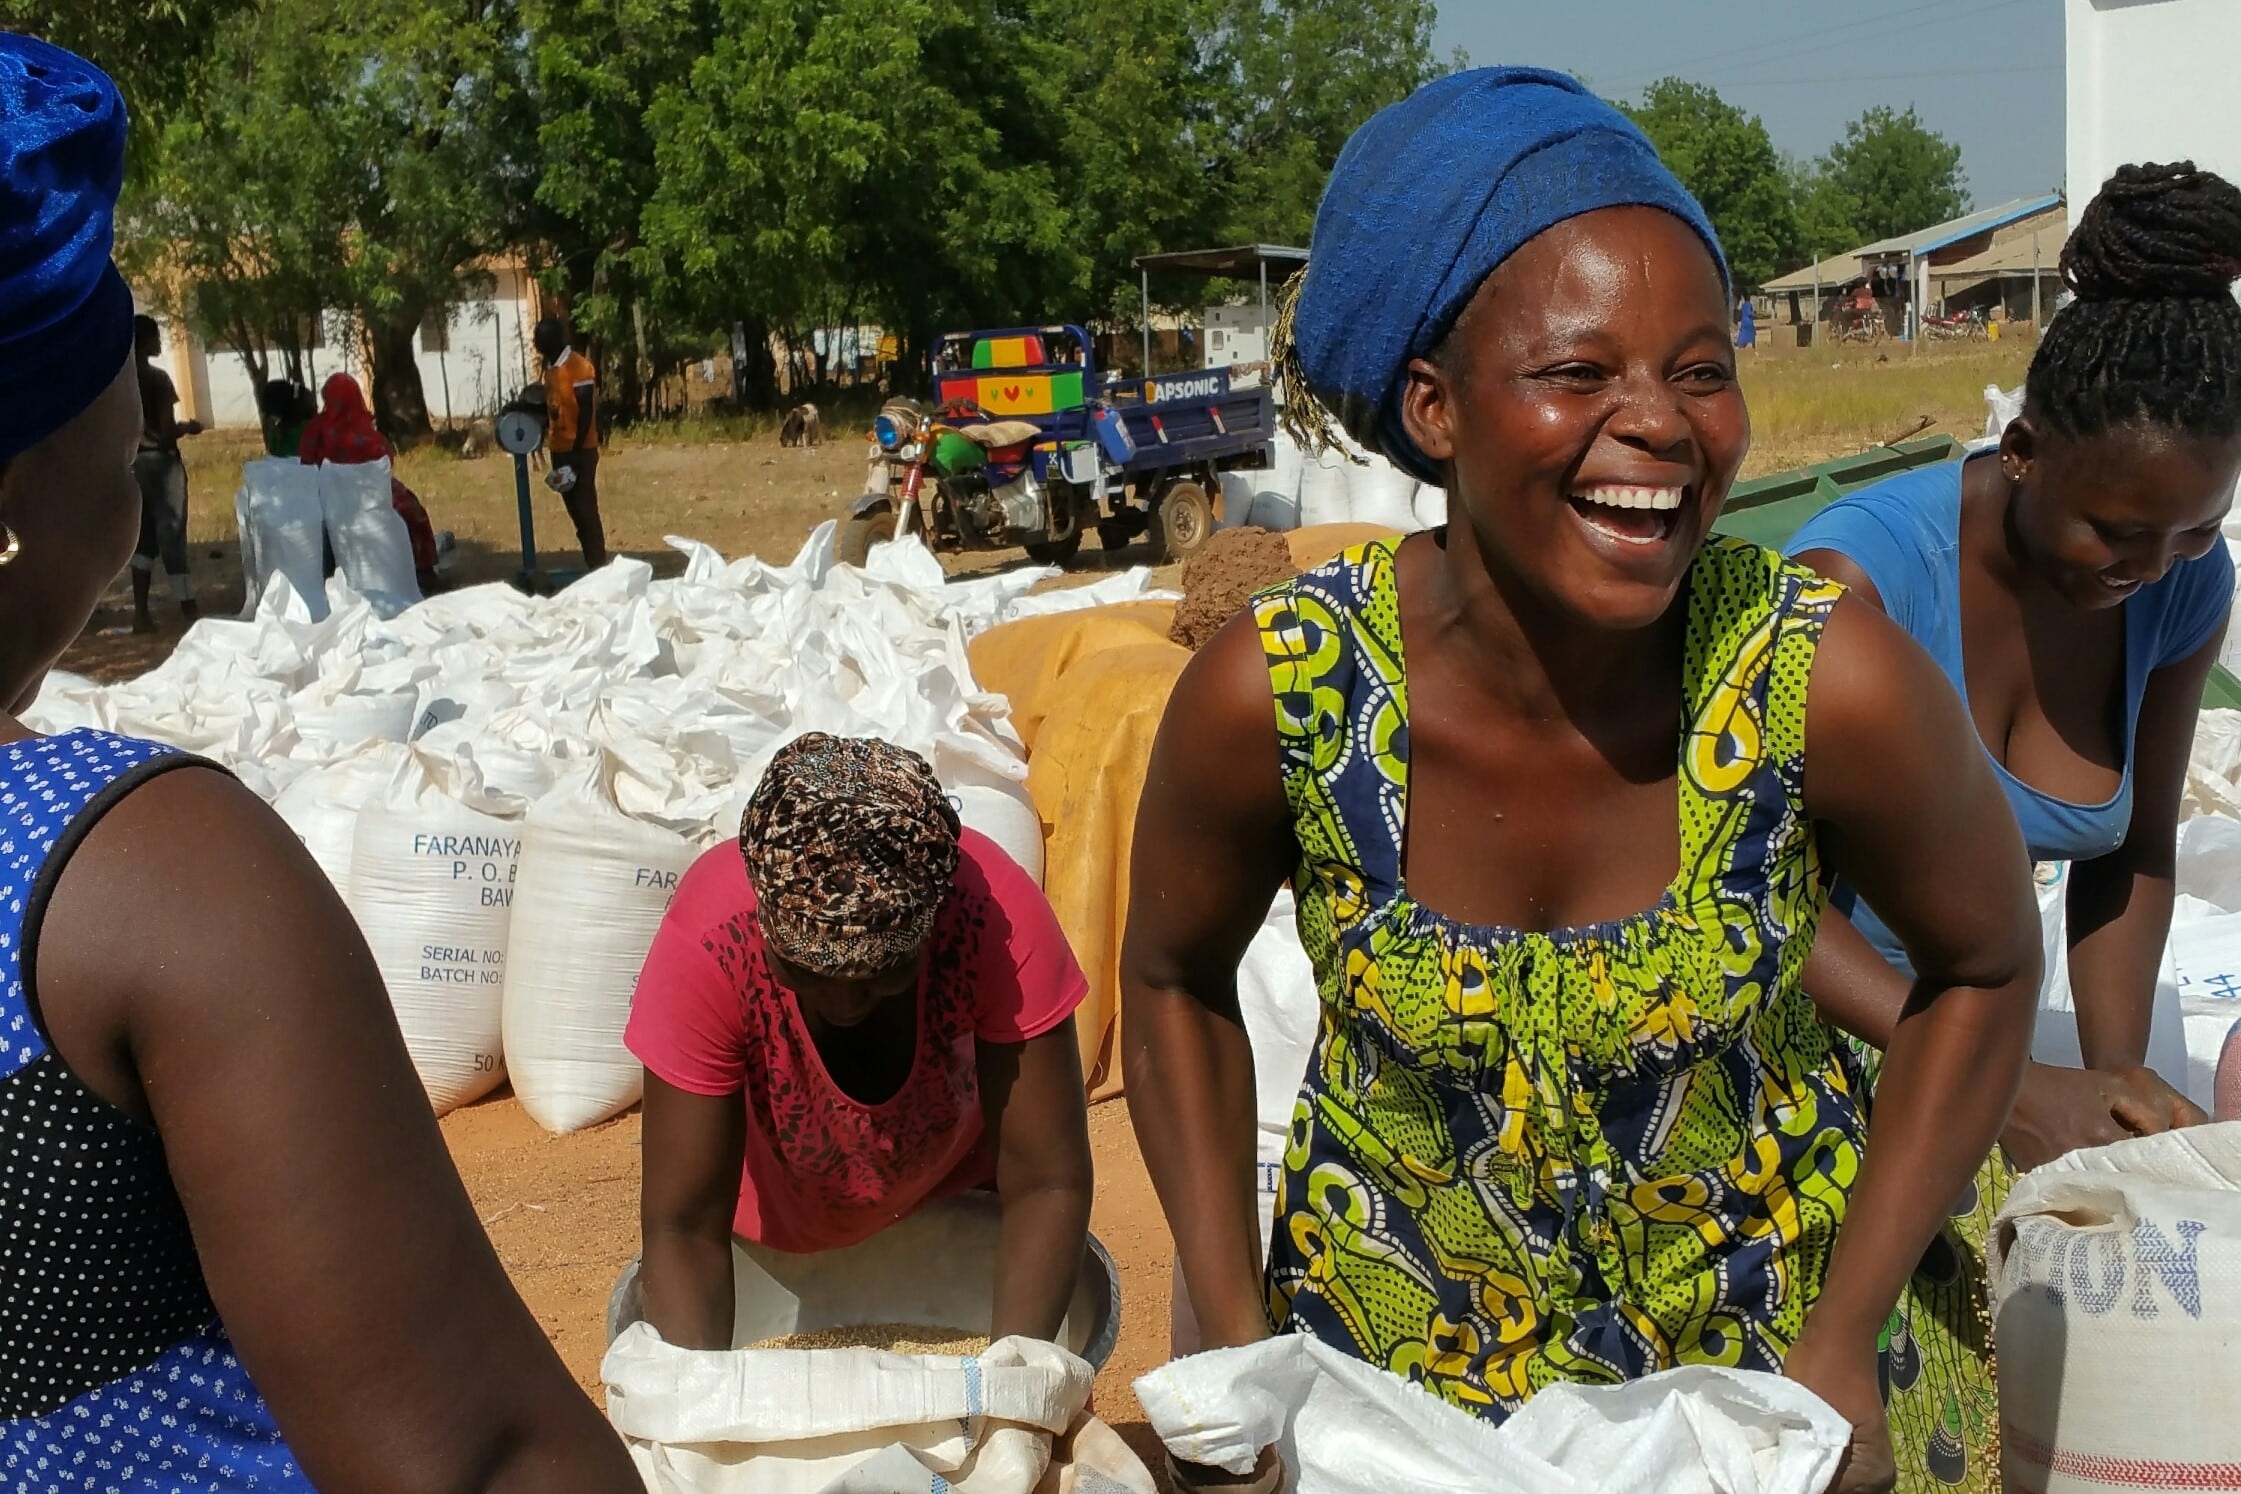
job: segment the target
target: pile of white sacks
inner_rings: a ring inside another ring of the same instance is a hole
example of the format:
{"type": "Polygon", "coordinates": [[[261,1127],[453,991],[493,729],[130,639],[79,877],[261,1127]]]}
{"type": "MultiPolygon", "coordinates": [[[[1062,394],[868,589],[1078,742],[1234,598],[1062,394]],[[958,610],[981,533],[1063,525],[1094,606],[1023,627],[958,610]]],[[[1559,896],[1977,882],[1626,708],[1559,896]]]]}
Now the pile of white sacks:
{"type": "Polygon", "coordinates": [[[1271,443],[1271,465],[1264,470],[1223,473],[1224,512],[1231,524],[1247,524],[1281,532],[1309,526],[1342,523],[1372,524],[1403,533],[1438,527],[1446,522],[1446,496],[1442,488],[1422,484],[1384,459],[1349,442],[1310,457],[1289,435],[1279,431],[1271,443]]]}
{"type": "Polygon", "coordinates": [[[1030,598],[1045,569],[951,583],[916,542],[879,548],[864,570],[835,565],[830,523],[784,568],[673,539],[689,559],[681,578],[657,581],[646,563],[620,559],[549,599],[492,584],[440,596],[383,620],[363,595],[330,582],[318,621],[284,576],[275,575],[247,619],[200,622],[161,668],[112,687],[57,673],[25,718],[38,731],[93,727],[169,742],[221,763],[280,812],[350,907],[377,958],[416,1066],[438,1113],[487,1093],[509,1075],[524,1107],[549,1130],[573,1130],[618,1113],[639,1098],[640,1072],[620,1042],[634,980],[679,877],[702,849],[735,835],[743,806],[777,748],[806,731],[880,736],[924,753],[971,826],[988,835],[1040,879],[1043,829],[1025,789],[1026,763],[1003,698],[977,689],[966,658],[967,638],[998,621],[1146,595],[1147,571],[1030,598]]]}

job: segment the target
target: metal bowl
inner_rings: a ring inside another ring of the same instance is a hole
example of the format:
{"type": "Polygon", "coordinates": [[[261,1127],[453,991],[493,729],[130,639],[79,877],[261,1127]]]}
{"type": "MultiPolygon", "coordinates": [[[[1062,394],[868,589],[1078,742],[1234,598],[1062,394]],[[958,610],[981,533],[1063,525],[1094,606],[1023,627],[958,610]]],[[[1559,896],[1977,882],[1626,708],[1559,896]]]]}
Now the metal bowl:
{"type": "MultiPolygon", "coordinates": [[[[930,1204],[858,1245],[811,1254],[792,1254],[734,1239],[735,1302],[734,1346],[843,1326],[893,1322],[985,1335],[990,1328],[995,1264],[1000,1233],[1000,1205],[994,1195],[971,1192],[930,1204]]],[[[1057,1337],[1061,1345],[1101,1370],[1119,1337],[1122,1304],[1117,1269],[1103,1244],[1091,1234],[1070,1309],[1057,1337]]],[[[638,1258],[632,1259],[612,1291],[606,1319],[609,1343],[643,1314],[638,1258]]]]}

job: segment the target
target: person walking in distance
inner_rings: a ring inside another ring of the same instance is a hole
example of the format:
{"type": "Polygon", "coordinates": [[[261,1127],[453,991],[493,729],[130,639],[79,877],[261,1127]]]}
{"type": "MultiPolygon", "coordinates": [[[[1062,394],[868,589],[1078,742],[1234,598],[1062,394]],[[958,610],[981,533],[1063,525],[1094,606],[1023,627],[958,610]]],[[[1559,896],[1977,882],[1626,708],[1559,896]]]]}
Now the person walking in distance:
{"type": "Polygon", "coordinates": [[[178,397],[172,379],[153,362],[163,349],[158,324],[148,315],[134,317],[136,370],[142,409],[142,432],[132,466],[143,504],[139,538],[131,564],[135,633],[154,633],[155,625],[150,608],[153,570],[160,557],[183,619],[190,624],[198,618],[187,551],[186,521],[187,483],[178,438],[202,433],[200,421],[176,419],[178,397]]]}
{"type": "Polygon", "coordinates": [[[547,442],[552,464],[545,482],[562,498],[574,525],[587,569],[598,569],[608,558],[598,504],[596,483],[599,448],[597,373],[590,360],[570,346],[567,326],[558,318],[541,319],[533,333],[534,346],[545,365],[544,379],[548,414],[547,442]]]}

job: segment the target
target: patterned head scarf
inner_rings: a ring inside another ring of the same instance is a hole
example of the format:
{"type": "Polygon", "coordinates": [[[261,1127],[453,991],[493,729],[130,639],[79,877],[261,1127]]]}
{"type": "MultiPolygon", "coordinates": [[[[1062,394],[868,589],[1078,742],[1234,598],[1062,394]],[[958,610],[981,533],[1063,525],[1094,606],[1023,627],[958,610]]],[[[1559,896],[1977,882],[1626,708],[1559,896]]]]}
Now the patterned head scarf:
{"type": "Polygon", "coordinates": [[[1407,435],[1399,413],[1407,366],[1439,344],[1487,276],[1533,237],[1568,219],[1613,206],[1650,206],[1672,213],[1701,237],[1726,280],[1725,259],[1705,212],[1630,120],[1566,75],[1533,68],[1490,66],[1445,76],[1379,112],[1354,132],[1335,165],[1315,220],[1307,271],[1291,282],[1275,338],[1279,371],[1291,391],[1309,390],[1314,399],[1288,401],[1284,423],[1312,449],[1335,443],[1320,412],[1334,414],[1349,435],[1424,482],[1441,482],[1442,473],[1407,435]]]}
{"type": "Polygon", "coordinates": [[[852,976],[891,969],[916,952],[931,933],[938,910],[951,889],[959,858],[960,818],[927,763],[918,754],[879,740],[810,733],[781,748],[752,797],[742,819],[740,841],[766,941],[787,962],[826,976],[852,976]]]}
{"type": "Polygon", "coordinates": [[[124,102],[110,79],[93,65],[58,47],[24,36],[0,32],[0,461],[17,456],[62,428],[92,404],[121,375],[134,344],[132,296],[111,260],[115,212],[123,178],[127,120],[124,102]]]}

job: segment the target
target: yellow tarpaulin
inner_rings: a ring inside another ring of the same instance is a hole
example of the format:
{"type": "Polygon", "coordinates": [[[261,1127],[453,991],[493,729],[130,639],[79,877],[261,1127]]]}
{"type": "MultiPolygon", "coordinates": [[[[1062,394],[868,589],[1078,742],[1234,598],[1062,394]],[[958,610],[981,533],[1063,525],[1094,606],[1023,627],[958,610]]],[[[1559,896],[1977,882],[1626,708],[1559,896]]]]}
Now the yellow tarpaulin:
{"type": "Polygon", "coordinates": [[[1012,622],[988,630],[971,643],[968,656],[978,687],[1009,697],[1012,722],[1032,754],[1043,719],[1058,702],[1057,682],[1082,659],[1109,648],[1167,642],[1176,606],[1171,601],[1144,601],[1118,604],[1012,622]]]}
{"type": "Polygon", "coordinates": [[[1093,1100],[1121,1091],[1118,1039],[1121,1007],[1118,967],[1128,899],[1128,874],[1135,816],[1154,740],[1170,691],[1191,654],[1177,644],[1155,641],[1102,650],[1082,659],[1063,674],[1031,755],[1028,785],[1046,834],[1046,891],[1088,980],[1091,991],[1076,1019],[1093,1100]]]}

